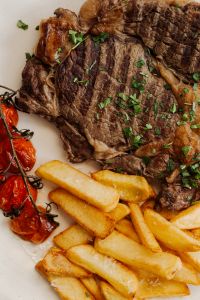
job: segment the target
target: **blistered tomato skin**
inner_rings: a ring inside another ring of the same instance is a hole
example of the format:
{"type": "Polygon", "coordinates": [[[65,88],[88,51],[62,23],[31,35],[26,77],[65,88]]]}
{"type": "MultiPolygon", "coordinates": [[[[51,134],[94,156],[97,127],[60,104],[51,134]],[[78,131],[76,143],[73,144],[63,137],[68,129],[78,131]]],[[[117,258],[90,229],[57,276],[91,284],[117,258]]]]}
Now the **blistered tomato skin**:
{"type": "MultiPolygon", "coordinates": [[[[15,210],[19,209],[24,202],[28,195],[23,179],[21,176],[10,176],[0,187],[0,207],[3,211],[4,213],[8,214],[12,213],[13,210],[15,210]]],[[[34,201],[36,201],[37,197],[37,190],[33,188],[33,187],[29,185],[29,189],[34,201]]],[[[32,207],[32,205],[28,199],[25,203],[25,206],[32,207]]]]}
{"type": "MultiPolygon", "coordinates": [[[[2,111],[4,115],[6,122],[7,123],[10,130],[11,132],[14,126],[15,127],[16,127],[19,119],[17,110],[12,106],[9,106],[5,104],[1,104],[2,111]]],[[[7,132],[3,124],[2,120],[0,120],[0,137],[1,139],[6,137],[7,136],[7,132]]]]}
{"type": "MultiPolygon", "coordinates": [[[[20,163],[25,171],[30,171],[33,167],[36,161],[36,151],[32,143],[28,140],[22,137],[18,133],[14,133],[13,136],[13,144],[18,158],[20,163]]],[[[2,163],[0,158],[0,165],[4,163],[4,170],[5,168],[6,170],[11,162],[11,166],[8,172],[15,173],[19,172],[18,167],[16,164],[15,160],[12,160],[12,151],[10,142],[8,138],[7,138],[2,142],[3,144],[3,148],[2,150],[4,159],[3,159],[2,163]]]]}

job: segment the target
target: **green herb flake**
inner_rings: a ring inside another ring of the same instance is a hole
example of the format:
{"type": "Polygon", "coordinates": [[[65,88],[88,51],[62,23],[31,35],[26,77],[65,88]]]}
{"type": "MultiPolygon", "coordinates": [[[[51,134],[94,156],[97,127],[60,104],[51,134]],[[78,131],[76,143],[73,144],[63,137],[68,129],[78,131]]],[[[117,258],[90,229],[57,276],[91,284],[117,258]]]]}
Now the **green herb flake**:
{"type": "Polygon", "coordinates": [[[155,128],[154,132],[156,133],[154,134],[158,136],[161,135],[161,131],[160,128],[155,128]]]}
{"type": "Polygon", "coordinates": [[[137,136],[133,136],[131,139],[131,143],[133,147],[138,148],[139,148],[142,143],[143,143],[142,140],[143,137],[140,135],[135,135],[137,136]]]}
{"type": "Polygon", "coordinates": [[[167,171],[171,173],[172,172],[173,172],[175,168],[175,164],[173,160],[170,158],[167,163],[167,168],[166,166],[167,171]]]}
{"type": "Polygon", "coordinates": [[[173,103],[173,104],[170,109],[170,112],[174,114],[174,112],[175,114],[177,110],[177,106],[176,103],[173,103]]]}
{"type": "Polygon", "coordinates": [[[128,138],[130,138],[133,134],[132,128],[130,127],[125,127],[127,128],[123,128],[123,132],[125,137],[128,138]]]}
{"type": "Polygon", "coordinates": [[[89,74],[92,70],[95,65],[96,65],[97,61],[95,60],[86,70],[86,72],[89,76],[89,74]]]}
{"type": "Polygon", "coordinates": [[[31,54],[27,52],[26,54],[25,52],[26,61],[30,60],[33,56],[34,58],[34,54],[31,54]]]}
{"type": "Polygon", "coordinates": [[[199,82],[200,80],[200,72],[197,72],[193,74],[192,77],[194,81],[199,82]]]}
{"type": "Polygon", "coordinates": [[[145,61],[143,59],[139,59],[136,63],[136,67],[138,68],[142,68],[145,64],[145,61]]]}
{"type": "Polygon", "coordinates": [[[154,116],[155,118],[158,114],[158,111],[159,105],[157,100],[155,100],[153,107],[154,112],[154,116]]]}
{"type": "Polygon", "coordinates": [[[145,87],[146,81],[147,80],[142,80],[140,81],[133,78],[133,80],[131,84],[131,87],[138,90],[142,93],[143,93],[145,89],[144,85],[145,87]]]}
{"type": "Polygon", "coordinates": [[[18,28],[23,30],[27,30],[29,26],[21,20],[18,20],[17,25],[18,28]]]}
{"type": "Polygon", "coordinates": [[[147,166],[151,160],[150,157],[144,156],[146,157],[142,157],[142,159],[145,165],[147,166]]]}
{"type": "Polygon", "coordinates": [[[170,149],[172,147],[172,143],[167,143],[169,144],[164,144],[163,147],[165,149],[170,149]]]}
{"type": "Polygon", "coordinates": [[[181,150],[185,157],[186,156],[187,156],[190,151],[191,151],[192,147],[190,146],[185,146],[181,148],[181,150]]]}
{"type": "Polygon", "coordinates": [[[79,78],[78,77],[74,77],[73,82],[81,85],[88,86],[89,82],[89,80],[79,80],[79,78]]]}
{"type": "Polygon", "coordinates": [[[183,121],[188,121],[188,114],[186,113],[185,112],[182,116],[183,121]]]}
{"type": "Polygon", "coordinates": [[[109,38],[109,34],[106,32],[101,32],[98,36],[94,36],[93,39],[93,41],[97,44],[103,43],[104,42],[109,38]]]}
{"type": "Polygon", "coordinates": [[[41,28],[40,27],[38,24],[35,28],[36,32],[37,31],[41,28]]]}
{"type": "Polygon", "coordinates": [[[193,88],[194,91],[197,91],[198,89],[198,83],[194,83],[193,88]]]}
{"type": "Polygon", "coordinates": [[[186,123],[185,121],[177,121],[177,125],[179,126],[183,126],[187,124],[186,123]]]}
{"type": "Polygon", "coordinates": [[[128,96],[123,93],[119,93],[118,96],[119,98],[125,101],[128,100],[128,96]]]}
{"type": "Polygon", "coordinates": [[[84,37],[83,33],[72,30],[69,30],[69,37],[71,41],[74,45],[76,45],[83,42],[84,41],[84,37]]]}
{"type": "Polygon", "coordinates": [[[104,109],[111,103],[112,97],[110,97],[106,98],[102,103],[101,101],[98,105],[101,110],[104,109]]]}
{"type": "Polygon", "coordinates": [[[151,124],[147,123],[145,126],[144,130],[151,130],[153,128],[151,124]]]}
{"type": "Polygon", "coordinates": [[[187,88],[183,88],[183,94],[188,94],[189,93],[189,89],[187,88]]]}
{"type": "Polygon", "coordinates": [[[194,124],[189,127],[192,129],[200,129],[200,124],[194,124]]]}

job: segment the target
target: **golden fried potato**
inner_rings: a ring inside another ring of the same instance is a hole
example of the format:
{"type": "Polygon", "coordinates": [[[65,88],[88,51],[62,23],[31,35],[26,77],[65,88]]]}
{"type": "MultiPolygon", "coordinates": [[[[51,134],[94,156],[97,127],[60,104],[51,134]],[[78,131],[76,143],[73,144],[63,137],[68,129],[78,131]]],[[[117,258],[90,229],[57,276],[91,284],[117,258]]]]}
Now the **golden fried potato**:
{"type": "Polygon", "coordinates": [[[92,178],[108,186],[113,187],[117,190],[120,195],[120,199],[125,200],[123,201],[135,202],[135,203],[144,201],[151,197],[152,197],[156,196],[152,188],[148,183],[144,177],[132,175],[126,175],[112,172],[112,171],[107,170],[103,170],[92,174],[92,178]]]}
{"type": "Polygon", "coordinates": [[[113,229],[115,225],[115,221],[111,218],[109,214],[103,212],[81,200],[75,196],[71,195],[66,191],[62,189],[57,189],[51,192],[50,192],[49,196],[52,201],[58,205],[71,217],[92,235],[100,237],[104,237],[108,235],[113,229]]]}
{"type": "Polygon", "coordinates": [[[140,243],[140,241],[135,230],[134,229],[132,224],[131,221],[130,221],[126,219],[123,219],[117,223],[115,227],[117,231],[118,231],[123,234],[137,242],[140,243]]]}
{"type": "Polygon", "coordinates": [[[196,251],[198,252],[191,252],[179,253],[180,256],[182,260],[186,262],[192,266],[199,272],[200,272],[200,251],[196,251]]]}
{"type": "Polygon", "coordinates": [[[53,240],[56,245],[61,248],[65,250],[67,250],[72,247],[83,244],[87,244],[93,241],[93,238],[87,231],[77,224],[71,226],[62,232],[55,236],[53,240]]]}
{"type": "Polygon", "coordinates": [[[95,297],[95,300],[105,300],[102,293],[100,288],[99,283],[98,284],[94,277],[90,277],[88,278],[81,279],[81,281],[85,286],[90,293],[95,297]]]}
{"type": "Polygon", "coordinates": [[[107,256],[101,254],[96,251],[92,246],[88,245],[81,245],[83,246],[78,246],[71,248],[67,251],[67,256],[71,261],[96,274],[108,281],[115,289],[121,293],[126,297],[129,297],[134,295],[137,289],[138,283],[137,277],[133,272],[123,265],[115,260],[107,256]]]}
{"type": "Polygon", "coordinates": [[[125,297],[119,293],[109,284],[103,281],[101,281],[100,284],[101,290],[105,300],[131,300],[134,298],[130,297],[130,298],[125,297]]]}
{"type": "Polygon", "coordinates": [[[182,268],[176,272],[174,277],[173,280],[178,282],[182,282],[186,284],[199,285],[200,285],[200,276],[198,272],[189,264],[185,262],[182,261],[182,268]]]}
{"type": "Polygon", "coordinates": [[[200,240],[200,228],[195,228],[197,229],[192,229],[190,232],[195,239],[200,240]]]}
{"type": "Polygon", "coordinates": [[[51,161],[39,167],[36,172],[38,176],[39,176],[54,183],[70,192],[72,194],[94,206],[105,212],[112,211],[117,205],[119,201],[119,195],[117,191],[111,187],[106,186],[94,180],[90,177],[85,174],[74,168],[70,165],[59,161],[51,161]]]}
{"type": "Polygon", "coordinates": [[[171,281],[161,278],[158,277],[154,275],[143,272],[141,272],[140,277],[139,285],[138,289],[136,293],[136,297],[141,298],[145,298],[164,297],[185,296],[190,294],[189,290],[186,284],[179,282],[171,281]]]}
{"type": "Polygon", "coordinates": [[[131,219],[134,225],[134,227],[143,245],[147,247],[149,249],[154,252],[162,252],[162,250],[160,246],[156,240],[154,236],[147,225],[144,219],[142,212],[140,208],[137,204],[131,203],[129,205],[131,212],[131,219]]]}
{"type": "Polygon", "coordinates": [[[101,253],[112,257],[118,260],[135,269],[142,269],[168,279],[172,279],[175,275],[176,271],[180,269],[182,265],[180,258],[176,256],[169,253],[159,252],[161,253],[154,253],[148,249],[122,234],[114,230],[108,237],[102,240],[97,238],[95,241],[95,247],[97,251],[101,253]]]}
{"type": "Polygon", "coordinates": [[[192,251],[198,251],[200,248],[200,242],[178,228],[173,224],[168,221],[159,214],[154,211],[150,209],[146,209],[144,212],[144,217],[147,224],[150,229],[156,238],[158,240],[164,244],[167,247],[171,249],[183,252],[192,251]]]}
{"type": "Polygon", "coordinates": [[[110,216],[117,222],[124,218],[130,214],[130,210],[128,206],[122,203],[119,203],[115,209],[110,212],[109,213],[110,216]]]}
{"type": "Polygon", "coordinates": [[[186,209],[181,212],[170,221],[179,228],[182,229],[192,229],[199,228],[200,226],[200,203],[195,205],[194,205],[186,209]]]}
{"type": "Polygon", "coordinates": [[[67,276],[81,278],[91,276],[91,273],[90,273],[84,269],[72,263],[66,258],[65,253],[65,252],[60,249],[53,247],[52,247],[45,256],[42,261],[43,271],[48,275],[67,276]]]}

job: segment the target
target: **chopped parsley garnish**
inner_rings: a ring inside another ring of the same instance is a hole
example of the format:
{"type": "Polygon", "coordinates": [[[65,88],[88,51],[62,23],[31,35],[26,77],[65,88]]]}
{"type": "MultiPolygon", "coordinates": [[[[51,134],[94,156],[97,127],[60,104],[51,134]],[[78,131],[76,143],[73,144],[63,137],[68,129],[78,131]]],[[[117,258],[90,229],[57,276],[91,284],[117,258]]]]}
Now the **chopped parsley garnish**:
{"type": "Polygon", "coordinates": [[[181,150],[185,157],[186,156],[187,156],[190,151],[192,148],[191,146],[185,146],[181,148],[181,150]]]}
{"type": "Polygon", "coordinates": [[[147,166],[151,160],[150,157],[144,156],[146,157],[142,157],[142,159],[145,165],[147,166]]]}
{"type": "Polygon", "coordinates": [[[169,159],[167,163],[167,168],[166,166],[167,171],[171,173],[172,172],[173,172],[175,168],[175,164],[173,160],[171,159],[169,159]]]}
{"type": "Polygon", "coordinates": [[[40,27],[38,24],[35,28],[36,32],[37,31],[41,28],[40,27]]]}
{"type": "Polygon", "coordinates": [[[132,128],[130,127],[125,127],[127,128],[123,128],[123,132],[125,137],[128,138],[130,138],[133,134],[132,128]]]}
{"type": "Polygon", "coordinates": [[[105,40],[109,38],[109,34],[106,32],[101,32],[98,36],[94,36],[93,39],[93,41],[97,44],[105,42],[105,40]]]}
{"type": "Polygon", "coordinates": [[[78,77],[74,77],[73,82],[81,85],[87,86],[89,84],[89,80],[79,80],[79,78],[78,77]]]}
{"type": "Polygon", "coordinates": [[[143,137],[140,135],[135,135],[137,136],[133,136],[131,139],[131,143],[133,147],[138,148],[139,148],[142,143],[143,143],[142,140],[143,137]]]}
{"type": "Polygon", "coordinates": [[[83,33],[72,30],[69,30],[69,34],[70,40],[74,43],[72,44],[76,45],[83,42],[84,41],[84,37],[83,33]]]}
{"type": "Polygon", "coordinates": [[[133,80],[131,84],[132,88],[137,89],[142,93],[144,92],[145,88],[144,87],[146,83],[146,80],[142,80],[140,81],[133,78],[133,80]]]}
{"type": "Polygon", "coordinates": [[[199,82],[200,80],[200,72],[197,72],[193,74],[192,77],[194,81],[199,82]]]}
{"type": "Polygon", "coordinates": [[[148,123],[146,124],[144,129],[147,130],[151,130],[153,128],[151,124],[148,123]]]}
{"type": "Polygon", "coordinates": [[[31,59],[34,55],[29,53],[25,53],[25,56],[27,61],[31,59]]]}
{"type": "Polygon", "coordinates": [[[102,103],[101,101],[98,105],[100,109],[104,109],[105,108],[111,103],[112,97],[110,97],[106,98],[102,103]]]}
{"type": "Polygon", "coordinates": [[[29,25],[25,23],[21,20],[18,20],[17,25],[17,27],[23,30],[27,30],[29,26],[27,26],[29,25]]]}
{"type": "Polygon", "coordinates": [[[194,91],[197,91],[198,87],[198,83],[194,83],[193,88],[194,91]]]}
{"type": "Polygon", "coordinates": [[[186,121],[177,121],[177,125],[179,126],[183,126],[186,125],[186,121]]]}
{"type": "Polygon", "coordinates": [[[174,114],[174,112],[175,114],[177,110],[177,106],[176,103],[173,103],[173,104],[170,109],[170,112],[174,114]]]}
{"type": "Polygon", "coordinates": [[[158,105],[159,107],[158,102],[156,99],[153,106],[154,114],[155,118],[156,117],[158,113],[158,105]]]}
{"type": "Polygon", "coordinates": [[[123,93],[119,93],[118,96],[120,98],[125,101],[128,100],[128,96],[123,93]]]}
{"type": "Polygon", "coordinates": [[[170,85],[166,83],[165,85],[164,83],[164,88],[167,90],[171,90],[171,86],[170,85]]]}
{"type": "Polygon", "coordinates": [[[158,136],[161,135],[161,131],[160,128],[155,128],[154,132],[156,133],[154,134],[158,136]]]}
{"type": "Polygon", "coordinates": [[[189,93],[189,89],[188,88],[184,88],[183,91],[184,95],[185,94],[189,93]]]}
{"type": "Polygon", "coordinates": [[[58,48],[55,55],[55,59],[58,64],[61,64],[60,55],[62,52],[62,48],[58,48]]]}
{"type": "Polygon", "coordinates": [[[138,99],[136,94],[131,95],[129,96],[130,100],[129,98],[129,102],[128,104],[130,108],[132,108],[135,114],[138,114],[142,112],[142,108],[140,104],[139,99],[138,99]]]}
{"type": "Polygon", "coordinates": [[[139,59],[136,63],[136,67],[139,68],[143,68],[141,67],[145,65],[145,61],[143,59],[139,59]]]}
{"type": "Polygon", "coordinates": [[[129,117],[128,113],[124,112],[123,116],[124,120],[126,123],[130,121],[130,115],[129,117]]]}
{"type": "Polygon", "coordinates": [[[192,129],[200,129],[200,124],[194,124],[189,127],[192,129]]]}
{"type": "Polygon", "coordinates": [[[183,121],[188,121],[188,114],[186,113],[184,113],[182,117],[183,121]]]}
{"type": "Polygon", "coordinates": [[[199,182],[198,182],[200,178],[200,164],[199,162],[189,166],[183,165],[180,166],[180,172],[183,186],[186,188],[190,189],[193,188],[198,188],[199,186],[199,182]]]}
{"type": "Polygon", "coordinates": [[[86,73],[89,74],[97,62],[95,59],[94,62],[86,69],[86,73]]]}
{"type": "Polygon", "coordinates": [[[169,144],[164,144],[163,147],[165,149],[170,149],[172,147],[172,143],[167,143],[169,144]]]}

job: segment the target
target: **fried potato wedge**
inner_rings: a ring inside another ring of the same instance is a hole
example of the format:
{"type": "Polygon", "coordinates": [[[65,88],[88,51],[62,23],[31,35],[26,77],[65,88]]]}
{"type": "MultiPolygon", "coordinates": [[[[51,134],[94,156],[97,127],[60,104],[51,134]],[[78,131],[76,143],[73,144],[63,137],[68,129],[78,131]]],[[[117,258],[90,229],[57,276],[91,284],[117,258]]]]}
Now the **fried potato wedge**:
{"type": "Polygon", "coordinates": [[[49,193],[50,199],[59,206],[71,217],[91,234],[95,236],[102,237],[106,237],[113,229],[115,225],[115,221],[111,218],[109,214],[103,212],[81,200],[75,196],[72,195],[66,191],[62,189],[57,189],[49,193]]]}
{"type": "Polygon", "coordinates": [[[77,224],[71,226],[62,232],[55,236],[53,240],[56,245],[61,248],[65,250],[67,250],[72,247],[83,244],[87,244],[91,242],[93,239],[93,238],[87,231],[77,224]]]}
{"type": "Polygon", "coordinates": [[[195,239],[200,240],[200,228],[197,228],[190,231],[190,232],[195,239]]]}
{"type": "Polygon", "coordinates": [[[139,243],[140,243],[140,241],[137,235],[135,230],[134,229],[132,224],[131,221],[130,221],[126,219],[123,219],[117,223],[115,227],[117,231],[118,231],[128,237],[139,243]]]}
{"type": "Polygon", "coordinates": [[[152,197],[156,196],[152,188],[148,183],[144,177],[132,175],[126,175],[117,173],[107,170],[103,170],[92,174],[92,178],[96,179],[95,180],[108,186],[113,187],[117,190],[120,195],[120,199],[130,202],[135,202],[135,203],[144,201],[151,197],[152,197]]]}
{"type": "Polygon", "coordinates": [[[139,286],[138,289],[136,293],[136,297],[141,298],[143,298],[164,297],[185,296],[190,294],[189,290],[186,284],[180,282],[170,281],[156,276],[151,274],[147,274],[143,273],[139,282],[139,286]]]}
{"type": "Polygon", "coordinates": [[[137,277],[133,272],[123,265],[115,260],[99,253],[93,247],[89,245],[83,245],[81,246],[77,246],[72,248],[67,251],[67,257],[73,262],[81,266],[89,271],[94,273],[98,275],[109,282],[115,289],[121,293],[126,297],[129,297],[134,295],[137,289],[138,283],[137,277]]]}
{"type": "Polygon", "coordinates": [[[193,205],[181,212],[170,221],[179,228],[182,229],[192,229],[199,228],[200,226],[200,202],[199,204],[193,205]]]}
{"type": "Polygon", "coordinates": [[[61,299],[64,300],[95,300],[95,299],[85,287],[77,278],[69,277],[60,277],[50,276],[49,279],[48,279],[51,285],[55,290],[58,294],[61,299]]]}
{"type": "Polygon", "coordinates": [[[42,261],[43,271],[48,275],[68,276],[73,277],[82,278],[86,277],[91,276],[91,273],[80,267],[79,266],[72,263],[65,257],[65,252],[60,249],[53,247],[52,247],[45,256],[43,260],[42,261]]]}
{"type": "Polygon", "coordinates": [[[185,261],[191,265],[199,272],[200,272],[200,251],[196,251],[198,252],[191,252],[179,253],[180,256],[183,261],[185,261]]]}
{"type": "Polygon", "coordinates": [[[97,282],[94,277],[89,277],[91,278],[87,278],[81,279],[81,281],[85,286],[90,293],[95,297],[95,300],[105,300],[101,291],[100,285],[97,282]]]}
{"type": "Polygon", "coordinates": [[[161,253],[154,253],[148,249],[122,234],[114,230],[108,237],[102,240],[97,238],[95,241],[95,247],[97,251],[101,253],[112,257],[134,268],[139,269],[143,269],[147,271],[151,272],[157,275],[168,279],[172,279],[175,275],[176,271],[180,269],[182,265],[180,258],[176,256],[169,253],[159,252],[161,253]]]}
{"type": "Polygon", "coordinates": [[[176,272],[174,277],[173,280],[178,282],[182,282],[188,284],[196,285],[200,285],[200,276],[198,272],[189,264],[184,262],[182,262],[182,268],[176,272]]]}
{"type": "Polygon", "coordinates": [[[108,212],[114,209],[117,205],[119,201],[119,193],[113,188],[102,184],[94,180],[90,177],[69,165],[65,163],[58,161],[51,161],[39,167],[36,172],[38,176],[39,176],[54,183],[70,192],[72,194],[105,212],[108,212]]]}
{"type": "Polygon", "coordinates": [[[101,281],[100,284],[101,290],[105,300],[131,300],[134,298],[130,297],[130,298],[125,297],[119,293],[109,284],[105,282],[101,281]]]}
{"type": "Polygon", "coordinates": [[[117,222],[124,218],[130,214],[130,210],[128,206],[122,203],[119,203],[115,209],[109,213],[112,218],[117,222]]]}
{"type": "Polygon", "coordinates": [[[144,219],[142,212],[140,208],[137,204],[131,203],[129,205],[131,212],[131,219],[134,225],[134,227],[143,245],[147,247],[149,249],[154,252],[162,252],[162,250],[160,246],[156,240],[154,236],[150,230],[144,219]]]}
{"type": "Polygon", "coordinates": [[[198,251],[200,248],[200,242],[178,228],[173,224],[168,221],[163,217],[161,215],[150,209],[146,209],[144,212],[144,217],[147,224],[150,229],[156,238],[158,240],[164,244],[166,246],[171,249],[182,252],[194,251],[198,251]]]}

